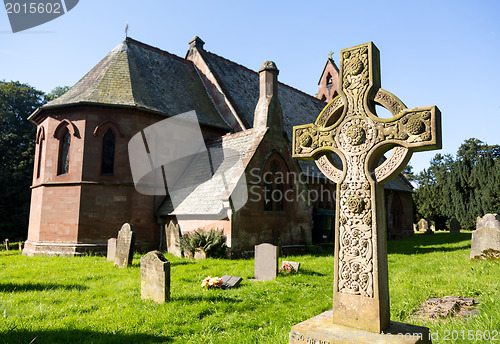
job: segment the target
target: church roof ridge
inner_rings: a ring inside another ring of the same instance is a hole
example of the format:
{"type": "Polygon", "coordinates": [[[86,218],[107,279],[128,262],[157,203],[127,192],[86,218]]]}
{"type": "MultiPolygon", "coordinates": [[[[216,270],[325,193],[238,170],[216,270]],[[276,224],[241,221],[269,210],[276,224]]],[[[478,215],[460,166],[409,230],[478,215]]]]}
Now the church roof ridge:
{"type": "MultiPolygon", "coordinates": [[[[238,63],[221,56],[215,53],[208,51],[205,50],[204,52],[211,55],[212,56],[225,62],[227,62],[239,68],[241,68],[256,75],[260,74],[258,72],[238,63]]],[[[302,94],[320,102],[320,100],[315,97],[314,96],[294,87],[280,81],[278,81],[278,82],[280,86],[284,86],[294,91],[302,94]]]]}
{"type": "Polygon", "coordinates": [[[157,47],[141,42],[130,37],[127,37],[125,42],[137,45],[138,46],[152,51],[175,59],[188,64],[192,64],[192,62],[179,56],[169,52],[165,50],[163,50],[157,47]]]}

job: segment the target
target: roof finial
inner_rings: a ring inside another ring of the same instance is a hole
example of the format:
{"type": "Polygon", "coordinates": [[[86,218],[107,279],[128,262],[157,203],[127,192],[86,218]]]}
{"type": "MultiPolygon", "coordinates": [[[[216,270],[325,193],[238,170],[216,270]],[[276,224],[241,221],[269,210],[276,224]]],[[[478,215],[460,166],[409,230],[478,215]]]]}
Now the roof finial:
{"type": "Polygon", "coordinates": [[[332,59],[332,55],[335,54],[331,51],[330,50],[329,54],[328,54],[330,59],[332,59]]]}
{"type": "Polygon", "coordinates": [[[128,36],[128,33],[129,25],[127,21],[126,24],[126,25],[124,30],[126,38],[127,40],[128,36]]]}

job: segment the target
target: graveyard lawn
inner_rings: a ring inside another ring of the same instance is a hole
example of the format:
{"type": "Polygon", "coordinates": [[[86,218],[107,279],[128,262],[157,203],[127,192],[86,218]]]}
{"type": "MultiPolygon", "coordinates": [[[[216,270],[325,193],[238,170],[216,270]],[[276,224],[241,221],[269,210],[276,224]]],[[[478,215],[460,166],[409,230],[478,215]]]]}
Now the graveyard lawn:
{"type": "MultiPolygon", "coordinates": [[[[291,326],[331,308],[334,257],[326,251],[311,255],[281,257],[280,262],[284,259],[301,262],[300,273],[282,276],[270,281],[249,281],[253,278],[254,261],[210,259],[197,261],[180,259],[166,255],[171,264],[171,300],[162,305],[141,300],[139,254],[135,255],[131,268],[118,269],[104,257],[89,256],[76,258],[56,257],[25,257],[14,251],[0,252],[0,343],[271,343],[288,343],[288,336],[291,326]],[[201,286],[202,280],[209,275],[219,277],[225,274],[244,277],[239,288],[226,290],[204,290],[201,286]]],[[[466,331],[500,330],[500,262],[485,261],[471,262],[469,258],[471,233],[438,233],[432,236],[418,235],[410,239],[389,241],[389,268],[391,319],[429,327],[439,338],[433,337],[433,343],[470,342],[466,340],[443,340],[447,333],[466,331]],[[427,298],[449,296],[478,297],[480,313],[471,319],[448,319],[433,321],[414,319],[412,315],[427,298]]]]}

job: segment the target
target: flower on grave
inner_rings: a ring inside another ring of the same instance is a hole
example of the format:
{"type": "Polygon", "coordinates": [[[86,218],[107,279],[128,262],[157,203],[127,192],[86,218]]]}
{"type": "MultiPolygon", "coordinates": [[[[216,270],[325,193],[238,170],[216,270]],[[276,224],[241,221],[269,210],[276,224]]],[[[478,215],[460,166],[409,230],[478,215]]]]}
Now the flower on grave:
{"type": "Polygon", "coordinates": [[[201,285],[204,289],[215,288],[217,288],[221,286],[223,282],[223,279],[220,277],[215,277],[207,276],[203,281],[201,285]]]}
{"type": "Polygon", "coordinates": [[[279,272],[286,273],[294,273],[295,271],[294,267],[290,264],[289,263],[285,263],[280,267],[279,272]]]}

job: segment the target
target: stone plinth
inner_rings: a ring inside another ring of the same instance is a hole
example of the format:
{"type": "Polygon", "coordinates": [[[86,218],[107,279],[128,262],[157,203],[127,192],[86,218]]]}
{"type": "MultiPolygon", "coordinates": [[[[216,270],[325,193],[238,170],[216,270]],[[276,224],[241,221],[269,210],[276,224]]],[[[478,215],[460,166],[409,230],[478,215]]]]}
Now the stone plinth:
{"type": "Polygon", "coordinates": [[[359,344],[368,343],[383,343],[402,344],[431,343],[429,336],[429,328],[391,321],[389,330],[380,333],[376,333],[340,325],[333,324],[333,310],[329,310],[305,321],[293,326],[290,333],[289,344],[314,344],[319,343],[323,344],[344,343],[342,344],[353,343],[359,344]]]}

